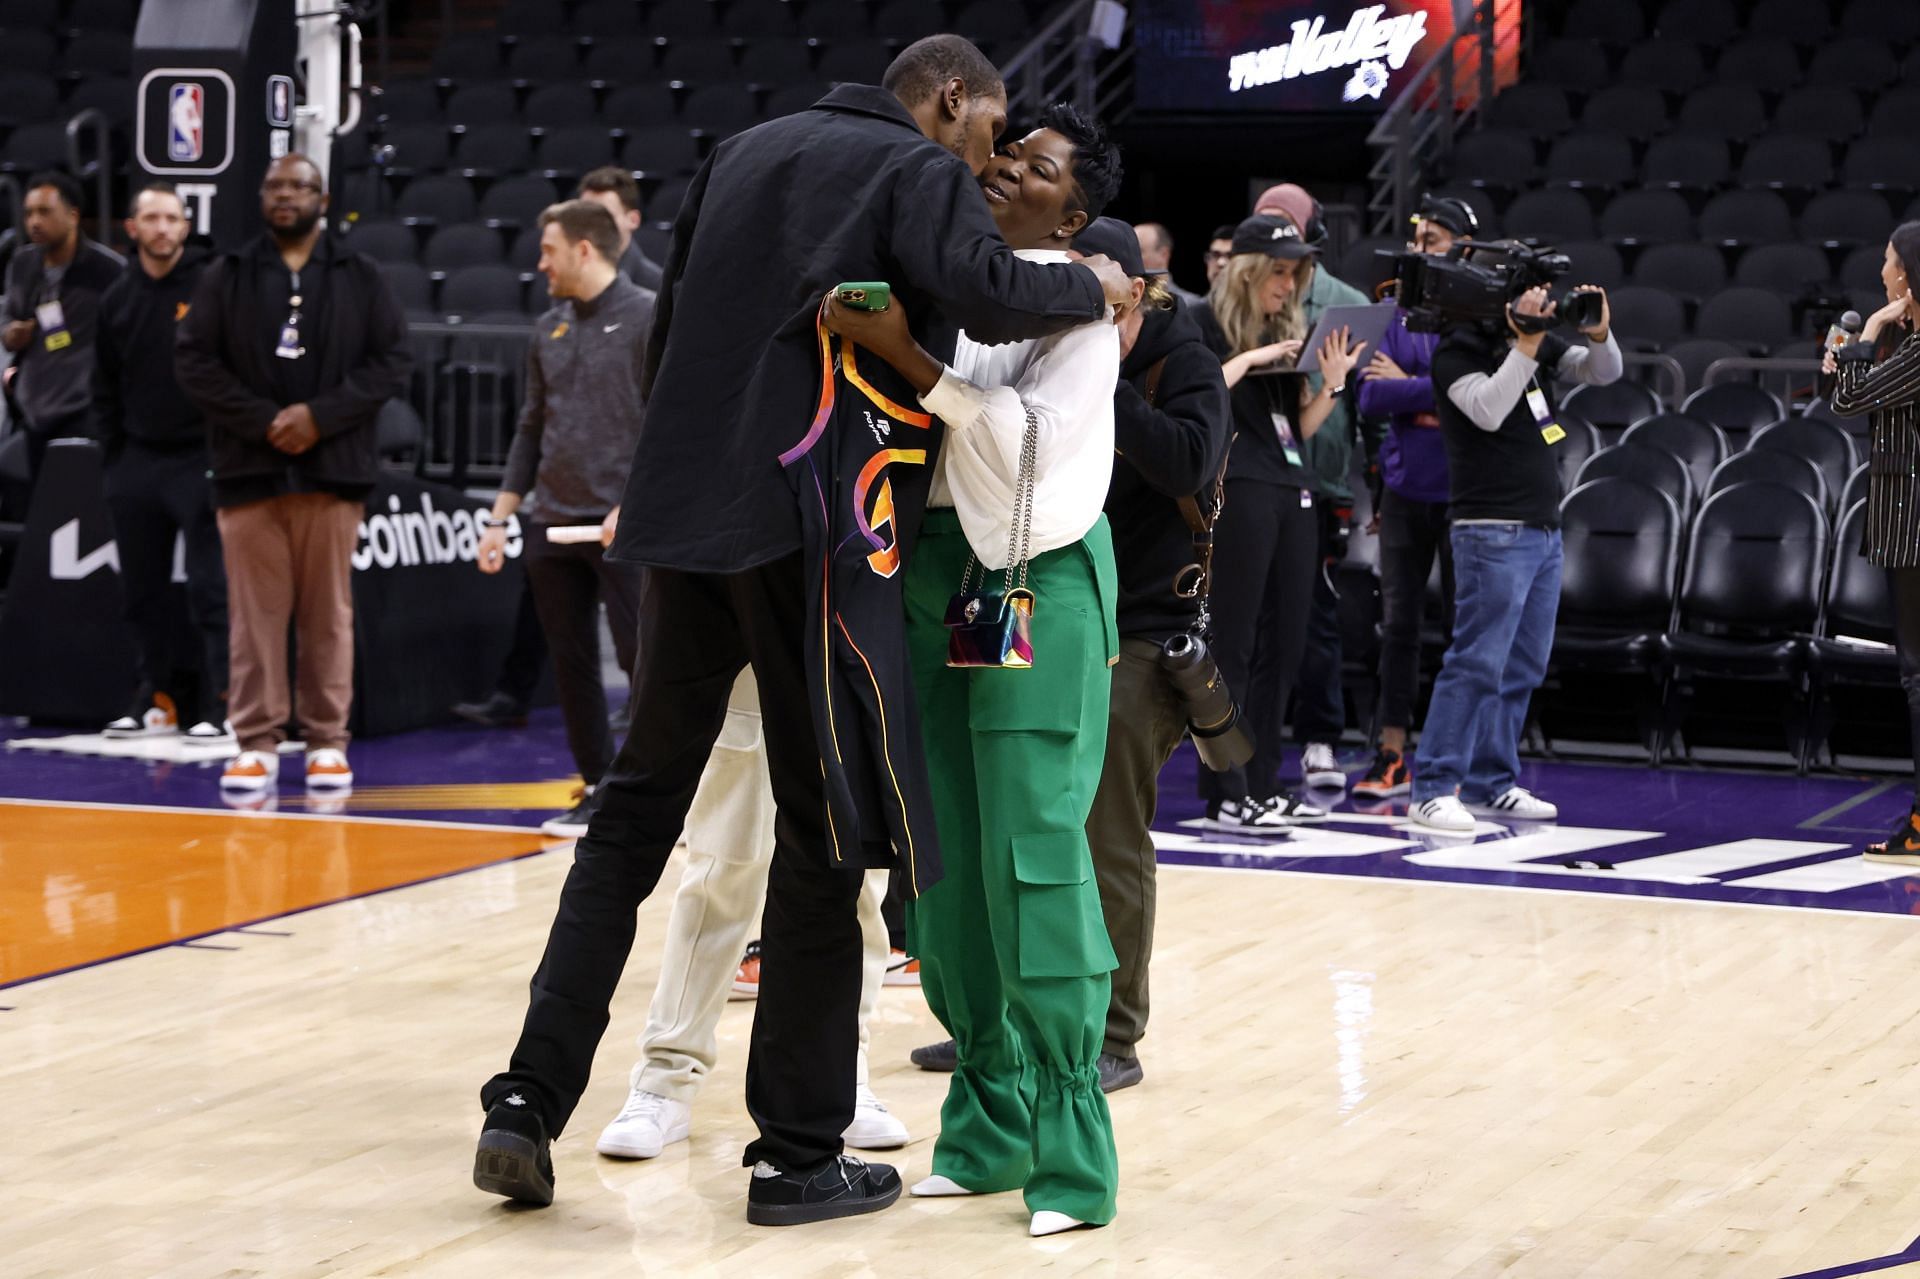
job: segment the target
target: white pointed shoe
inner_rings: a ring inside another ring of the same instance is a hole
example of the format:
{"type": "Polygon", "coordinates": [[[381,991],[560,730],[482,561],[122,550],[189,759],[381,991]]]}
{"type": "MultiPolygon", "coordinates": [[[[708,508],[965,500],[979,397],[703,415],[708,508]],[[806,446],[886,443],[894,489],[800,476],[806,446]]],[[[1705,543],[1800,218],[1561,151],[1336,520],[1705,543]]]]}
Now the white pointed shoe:
{"type": "Polygon", "coordinates": [[[893,1116],[867,1085],[860,1085],[856,1092],[856,1105],[853,1120],[843,1134],[844,1144],[862,1150],[891,1150],[906,1146],[910,1137],[904,1122],[893,1116]]]}
{"type": "Polygon", "coordinates": [[[1087,1223],[1062,1213],[1046,1210],[1039,1210],[1034,1213],[1031,1219],[1029,1232],[1031,1237],[1042,1237],[1060,1233],[1085,1226],[1087,1223]]]}
{"type": "Polygon", "coordinates": [[[690,1105],[676,1101],[663,1095],[634,1088],[620,1114],[604,1128],[596,1144],[598,1153],[619,1158],[644,1159],[658,1157],[667,1145],[687,1140],[690,1134],[690,1105]]]}
{"type": "Polygon", "coordinates": [[[915,1197],[948,1197],[967,1196],[975,1193],[944,1176],[936,1174],[929,1176],[911,1187],[910,1194],[915,1197]]]}

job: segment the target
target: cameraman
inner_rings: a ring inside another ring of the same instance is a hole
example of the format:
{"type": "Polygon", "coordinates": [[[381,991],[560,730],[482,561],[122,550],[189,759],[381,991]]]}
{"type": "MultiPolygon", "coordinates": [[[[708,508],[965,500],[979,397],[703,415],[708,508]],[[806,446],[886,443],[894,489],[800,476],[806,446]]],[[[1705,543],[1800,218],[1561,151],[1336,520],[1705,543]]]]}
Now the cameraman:
{"type": "Polygon", "coordinates": [[[1558,809],[1517,784],[1518,744],[1532,693],[1544,675],[1553,637],[1562,566],[1559,506],[1562,494],[1556,449],[1565,437],[1537,377],[1542,368],[1568,381],[1609,384],[1624,371],[1621,351],[1610,335],[1610,313],[1603,290],[1584,285],[1573,294],[1599,293],[1599,315],[1579,331],[1587,343],[1580,346],[1546,330],[1556,311],[1543,286],[1530,289],[1506,306],[1504,331],[1493,331],[1481,321],[1460,322],[1445,332],[1433,360],[1432,375],[1450,475],[1450,538],[1458,583],[1453,637],[1434,687],[1422,742],[1421,773],[1414,779],[1412,819],[1419,827],[1470,834],[1476,824],[1467,804],[1497,817],[1552,821],[1558,809]]]}

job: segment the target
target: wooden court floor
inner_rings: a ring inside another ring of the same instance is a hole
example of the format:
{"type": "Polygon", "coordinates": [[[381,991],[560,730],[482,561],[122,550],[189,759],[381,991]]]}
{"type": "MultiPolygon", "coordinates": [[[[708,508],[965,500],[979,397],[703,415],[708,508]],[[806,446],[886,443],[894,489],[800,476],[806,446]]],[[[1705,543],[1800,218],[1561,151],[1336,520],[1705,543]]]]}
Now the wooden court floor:
{"type": "MultiPolygon", "coordinates": [[[[1191,868],[1163,870],[1153,1026],[1142,1053],[1148,1082],[1113,1098],[1124,1172],[1119,1219],[1108,1229],[1030,1241],[1017,1197],[902,1203],[874,1217],[774,1232],[745,1225],[739,1151],[750,1130],[739,1095],[750,1006],[731,1005],[722,1024],[722,1062],[696,1109],[693,1141],[643,1164],[599,1159],[591,1142],[624,1097],[633,1041],[643,1023],[667,901],[651,900],[591,1090],[556,1150],[559,1201],[550,1211],[514,1211],[468,1184],[479,1085],[508,1052],[567,858],[557,851],[208,937],[208,948],[169,947],[0,991],[9,1117],[0,1146],[0,1273],[14,1279],[90,1276],[944,1276],[965,1275],[1782,1277],[1901,1252],[1920,1230],[1920,932],[1905,918],[1191,868]]],[[[944,1078],[913,1071],[904,1054],[938,1033],[916,990],[889,989],[873,1032],[875,1086],[916,1134],[900,1159],[910,1180],[925,1173],[944,1078]]],[[[419,834],[392,827],[395,848],[419,834]]]]}

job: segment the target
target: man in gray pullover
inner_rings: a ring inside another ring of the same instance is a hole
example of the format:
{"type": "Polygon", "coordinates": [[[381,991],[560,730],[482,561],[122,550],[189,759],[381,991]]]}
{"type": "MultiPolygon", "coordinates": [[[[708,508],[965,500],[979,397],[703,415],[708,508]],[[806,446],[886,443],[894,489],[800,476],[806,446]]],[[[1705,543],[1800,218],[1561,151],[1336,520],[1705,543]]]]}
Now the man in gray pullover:
{"type": "Polygon", "coordinates": [[[541,215],[540,266],[556,304],[539,319],[530,349],[526,393],[502,486],[477,553],[481,572],[496,573],[505,565],[509,516],[523,512],[526,571],[552,658],[569,744],[585,785],[573,810],[543,825],[548,834],[578,838],[587,828],[596,787],[615,754],[599,660],[598,605],[604,598],[619,663],[632,671],[638,622],[639,568],[603,558],[603,545],[612,539],[625,477],[645,417],[638,386],[656,298],[618,272],[619,233],[611,213],[595,202],[577,199],[550,207],[541,215]],[[600,537],[585,541],[553,541],[549,529],[599,524],[600,537]]]}

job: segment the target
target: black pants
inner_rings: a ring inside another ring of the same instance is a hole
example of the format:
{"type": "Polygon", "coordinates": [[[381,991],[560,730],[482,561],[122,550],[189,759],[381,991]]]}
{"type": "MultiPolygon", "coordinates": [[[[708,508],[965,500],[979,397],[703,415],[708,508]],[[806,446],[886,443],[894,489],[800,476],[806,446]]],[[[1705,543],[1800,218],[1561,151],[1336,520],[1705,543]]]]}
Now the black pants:
{"type": "Polygon", "coordinates": [[[1160,645],[1149,639],[1123,637],[1119,660],[1113,669],[1105,762],[1086,827],[1105,921],[1118,963],[1112,978],[1103,1051],[1129,1060],[1134,1057],[1149,1015],[1149,974],[1156,910],[1156,854],[1150,831],[1157,808],[1159,774],[1186,732],[1185,708],[1159,665],[1160,645]]]}
{"type": "Polygon", "coordinates": [[[1336,742],[1344,732],[1346,721],[1342,670],[1343,652],[1338,593],[1323,555],[1316,558],[1310,608],[1295,695],[1294,726],[1295,741],[1301,745],[1336,742]]]}
{"type": "Polygon", "coordinates": [[[598,542],[566,544],[549,543],[544,525],[532,524],[526,539],[526,573],[551,657],[570,750],[586,784],[598,785],[615,754],[601,667],[598,605],[604,598],[618,662],[630,675],[634,668],[641,570],[634,565],[607,560],[598,542]]]}
{"type": "Polygon", "coordinates": [[[516,614],[512,644],[502,663],[495,690],[522,706],[530,705],[538,689],[540,678],[548,659],[548,650],[531,581],[524,579],[516,614]]]}
{"type": "Polygon", "coordinates": [[[1240,706],[1255,740],[1255,753],[1247,766],[1223,773],[1201,770],[1200,795],[1210,801],[1271,798],[1277,792],[1287,706],[1304,650],[1319,537],[1318,517],[1305,490],[1258,481],[1228,480],[1223,512],[1217,524],[1211,596],[1216,665],[1240,706]]]}
{"type": "Polygon", "coordinates": [[[1455,585],[1446,503],[1417,502],[1386,490],[1380,509],[1379,547],[1383,625],[1380,665],[1381,699],[1380,726],[1412,729],[1420,669],[1420,630],[1427,583],[1437,554],[1439,560],[1447,630],[1451,631],[1455,585]]]}
{"type": "Polygon", "coordinates": [[[632,731],[603,782],[588,834],[578,842],[510,1068],[481,1089],[485,1106],[518,1089],[539,1109],[551,1134],[561,1131],[586,1087],[594,1052],[609,1020],[609,1003],[634,940],[636,908],[652,892],[677,838],[724,717],[734,679],[745,664],[756,672],[777,819],[761,936],[763,964],[746,1077],[747,1108],[761,1131],[742,1162],[764,1160],[790,1171],[815,1168],[841,1151],[841,1134],[852,1120],[863,946],[856,908],[864,877],[860,867],[836,868],[828,851],[825,804],[803,659],[806,578],[797,554],[744,573],[716,575],[649,569],[644,577],[632,731]]]}
{"type": "Polygon", "coordinates": [[[129,440],[106,469],[105,486],[119,552],[127,618],[137,633],[140,690],[143,695],[164,691],[175,697],[183,727],[204,720],[218,725],[225,719],[224,704],[228,680],[228,598],[220,535],[213,506],[204,447],[160,451],[129,440]],[[197,707],[182,702],[175,677],[173,613],[170,595],[177,537],[184,539],[184,568],[190,623],[199,642],[200,695],[197,707]]]}
{"type": "Polygon", "coordinates": [[[1920,809],[1920,566],[1888,569],[1894,613],[1895,640],[1899,663],[1900,681],[1908,702],[1911,740],[1916,756],[1916,773],[1914,785],[1914,802],[1916,809],[1920,809]]]}

